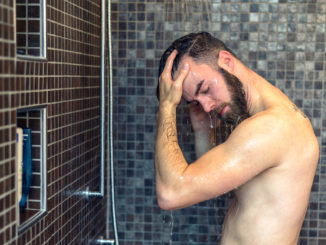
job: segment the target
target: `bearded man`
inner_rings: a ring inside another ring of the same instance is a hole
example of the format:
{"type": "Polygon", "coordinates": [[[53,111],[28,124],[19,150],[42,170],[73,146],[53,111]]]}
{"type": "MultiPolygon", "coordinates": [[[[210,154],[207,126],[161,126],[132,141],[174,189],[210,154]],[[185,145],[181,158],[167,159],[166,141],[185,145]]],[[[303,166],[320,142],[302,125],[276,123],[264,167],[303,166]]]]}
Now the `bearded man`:
{"type": "Polygon", "coordinates": [[[206,32],[189,34],[176,40],[163,54],[160,62],[158,91],[159,105],[157,116],[157,134],[155,152],[156,186],[158,204],[163,209],[170,210],[183,208],[224,194],[234,190],[234,198],[225,219],[221,242],[222,245],[296,245],[307,208],[312,184],[319,156],[319,145],[309,120],[286,95],[252,70],[245,66],[223,42],[206,32]],[[195,136],[196,151],[198,159],[191,164],[186,161],[178,144],[176,122],[176,109],[182,98],[190,104],[190,117],[195,136]],[[211,129],[225,125],[232,128],[220,143],[212,142],[211,129]],[[217,117],[221,119],[212,125],[210,118],[217,117]]]}

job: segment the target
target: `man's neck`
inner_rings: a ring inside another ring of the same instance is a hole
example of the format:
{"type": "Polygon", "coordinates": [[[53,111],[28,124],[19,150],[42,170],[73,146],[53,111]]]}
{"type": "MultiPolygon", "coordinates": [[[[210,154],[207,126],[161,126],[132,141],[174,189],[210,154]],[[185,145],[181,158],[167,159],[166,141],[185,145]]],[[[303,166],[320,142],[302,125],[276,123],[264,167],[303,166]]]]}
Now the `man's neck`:
{"type": "Polygon", "coordinates": [[[242,83],[245,91],[248,111],[251,116],[263,110],[264,110],[264,105],[262,99],[262,88],[267,82],[266,80],[256,73],[247,67],[241,62],[237,59],[237,68],[234,75],[238,77],[238,78],[242,83]]]}

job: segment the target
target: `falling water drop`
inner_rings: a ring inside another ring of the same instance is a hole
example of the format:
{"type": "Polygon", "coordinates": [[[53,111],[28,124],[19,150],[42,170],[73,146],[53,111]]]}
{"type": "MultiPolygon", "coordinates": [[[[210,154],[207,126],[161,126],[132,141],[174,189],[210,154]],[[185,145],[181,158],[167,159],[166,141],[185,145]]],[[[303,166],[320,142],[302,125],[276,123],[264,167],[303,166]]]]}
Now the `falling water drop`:
{"type": "MultiPolygon", "coordinates": [[[[216,219],[217,220],[219,216],[218,213],[219,211],[218,198],[217,196],[214,201],[214,207],[215,211],[216,219]]],[[[219,232],[218,227],[216,224],[215,229],[216,234],[220,233],[219,232]]]]}
{"type": "Polygon", "coordinates": [[[173,233],[174,219],[173,215],[173,211],[170,211],[170,216],[171,220],[170,225],[171,225],[170,236],[170,245],[172,245],[173,233]]]}
{"type": "Polygon", "coordinates": [[[210,113],[208,113],[210,120],[210,128],[213,129],[214,128],[213,123],[212,117],[210,113]]]}

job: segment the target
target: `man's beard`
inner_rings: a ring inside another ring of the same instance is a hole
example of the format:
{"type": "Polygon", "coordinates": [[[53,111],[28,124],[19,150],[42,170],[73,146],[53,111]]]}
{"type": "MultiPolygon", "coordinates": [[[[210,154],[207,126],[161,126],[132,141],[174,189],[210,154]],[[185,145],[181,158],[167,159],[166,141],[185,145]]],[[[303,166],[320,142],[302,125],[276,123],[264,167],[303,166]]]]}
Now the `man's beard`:
{"type": "Polygon", "coordinates": [[[239,79],[222,68],[218,67],[218,70],[222,75],[227,85],[227,87],[231,95],[231,103],[224,103],[210,113],[212,117],[217,117],[221,120],[220,127],[219,125],[220,130],[215,130],[213,139],[216,144],[224,142],[232,132],[242,121],[246,119],[250,116],[248,111],[246,97],[244,89],[242,84],[239,79]],[[225,106],[228,106],[228,110],[222,115],[220,113],[225,106]]]}

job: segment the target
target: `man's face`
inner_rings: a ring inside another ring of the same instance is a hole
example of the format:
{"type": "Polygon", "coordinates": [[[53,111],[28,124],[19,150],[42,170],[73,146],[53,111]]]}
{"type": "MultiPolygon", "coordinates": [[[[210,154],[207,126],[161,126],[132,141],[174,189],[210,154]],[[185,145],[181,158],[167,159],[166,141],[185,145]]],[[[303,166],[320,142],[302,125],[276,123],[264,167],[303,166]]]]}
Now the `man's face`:
{"type": "Polygon", "coordinates": [[[181,63],[180,68],[185,61],[189,64],[190,71],[183,83],[183,97],[186,101],[199,103],[204,111],[215,117],[219,117],[223,121],[229,124],[236,125],[249,116],[247,110],[247,104],[241,83],[237,78],[221,68],[215,69],[206,64],[196,64],[190,57],[185,57],[181,63]]]}

